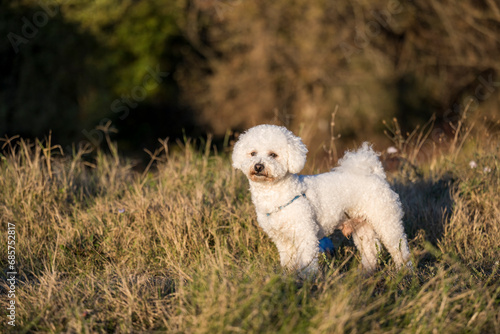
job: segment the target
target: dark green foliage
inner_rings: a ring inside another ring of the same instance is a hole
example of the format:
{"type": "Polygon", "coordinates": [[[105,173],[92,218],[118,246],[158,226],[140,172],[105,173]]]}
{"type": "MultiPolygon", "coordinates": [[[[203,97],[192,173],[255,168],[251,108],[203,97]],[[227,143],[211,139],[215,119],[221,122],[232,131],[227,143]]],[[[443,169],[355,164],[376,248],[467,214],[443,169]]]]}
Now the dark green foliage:
{"type": "Polygon", "coordinates": [[[145,136],[151,141],[160,136],[168,136],[170,130],[179,135],[182,125],[188,126],[192,120],[188,117],[178,117],[183,111],[178,102],[178,89],[173,79],[173,73],[181,60],[180,49],[184,43],[177,25],[178,15],[176,4],[159,1],[138,2],[108,1],[69,1],[59,2],[47,0],[46,2],[24,1],[17,3],[7,2],[0,5],[1,20],[0,33],[3,37],[0,52],[2,59],[0,67],[0,134],[44,137],[52,128],[54,140],[59,143],[82,140],[98,146],[104,137],[93,128],[103,126],[110,120],[126,135],[135,134],[137,140],[145,136]]]}

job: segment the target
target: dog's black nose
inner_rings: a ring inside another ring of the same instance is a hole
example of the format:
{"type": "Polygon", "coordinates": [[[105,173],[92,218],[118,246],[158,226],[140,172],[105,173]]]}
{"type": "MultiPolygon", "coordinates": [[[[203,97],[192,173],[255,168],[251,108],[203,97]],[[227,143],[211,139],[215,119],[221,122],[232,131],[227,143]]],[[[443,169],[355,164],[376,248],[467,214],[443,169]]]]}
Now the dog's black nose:
{"type": "Polygon", "coordinates": [[[257,173],[260,173],[265,168],[263,164],[259,163],[257,164],[255,164],[254,169],[257,173]]]}

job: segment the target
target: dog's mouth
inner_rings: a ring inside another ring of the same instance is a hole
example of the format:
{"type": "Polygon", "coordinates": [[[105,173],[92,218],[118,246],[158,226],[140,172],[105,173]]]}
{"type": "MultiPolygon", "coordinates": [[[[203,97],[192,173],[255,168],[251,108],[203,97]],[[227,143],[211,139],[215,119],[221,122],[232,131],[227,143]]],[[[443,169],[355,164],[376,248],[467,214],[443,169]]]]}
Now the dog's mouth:
{"type": "Polygon", "coordinates": [[[249,175],[250,175],[249,179],[255,182],[269,182],[274,180],[274,178],[269,176],[269,174],[265,171],[260,171],[258,172],[254,170],[252,170],[249,175]]]}

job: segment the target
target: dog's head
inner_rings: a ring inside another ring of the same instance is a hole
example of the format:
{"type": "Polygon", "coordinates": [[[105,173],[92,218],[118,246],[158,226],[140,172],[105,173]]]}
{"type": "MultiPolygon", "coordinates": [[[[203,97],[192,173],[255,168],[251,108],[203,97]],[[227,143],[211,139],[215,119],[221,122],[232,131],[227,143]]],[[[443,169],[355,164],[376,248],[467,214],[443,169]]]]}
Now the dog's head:
{"type": "Polygon", "coordinates": [[[281,179],[289,173],[294,174],[299,173],[305,165],[306,159],[307,149],[300,138],[284,127],[272,125],[259,125],[248,130],[240,136],[234,147],[232,158],[234,168],[242,170],[251,181],[258,182],[273,182],[281,179]]]}

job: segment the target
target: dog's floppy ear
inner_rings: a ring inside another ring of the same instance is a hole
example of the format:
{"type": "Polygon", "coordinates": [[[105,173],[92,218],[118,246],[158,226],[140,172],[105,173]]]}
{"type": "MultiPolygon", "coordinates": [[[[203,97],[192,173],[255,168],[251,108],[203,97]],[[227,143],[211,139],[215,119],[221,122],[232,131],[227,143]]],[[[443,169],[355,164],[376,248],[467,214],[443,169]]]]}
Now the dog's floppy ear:
{"type": "Polygon", "coordinates": [[[293,135],[293,133],[286,129],[287,142],[288,146],[288,160],[287,158],[288,166],[288,171],[293,174],[299,173],[303,168],[305,164],[306,160],[306,155],[308,151],[306,147],[303,143],[300,137],[293,135]]]}
{"type": "Polygon", "coordinates": [[[246,135],[246,133],[244,133],[239,136],[238,140],[235,144],[233,149],[232,158],[232,166],[236,169],[242,170],[242,166],[245,156],[244,144],[244,140],[246,135]]]}

